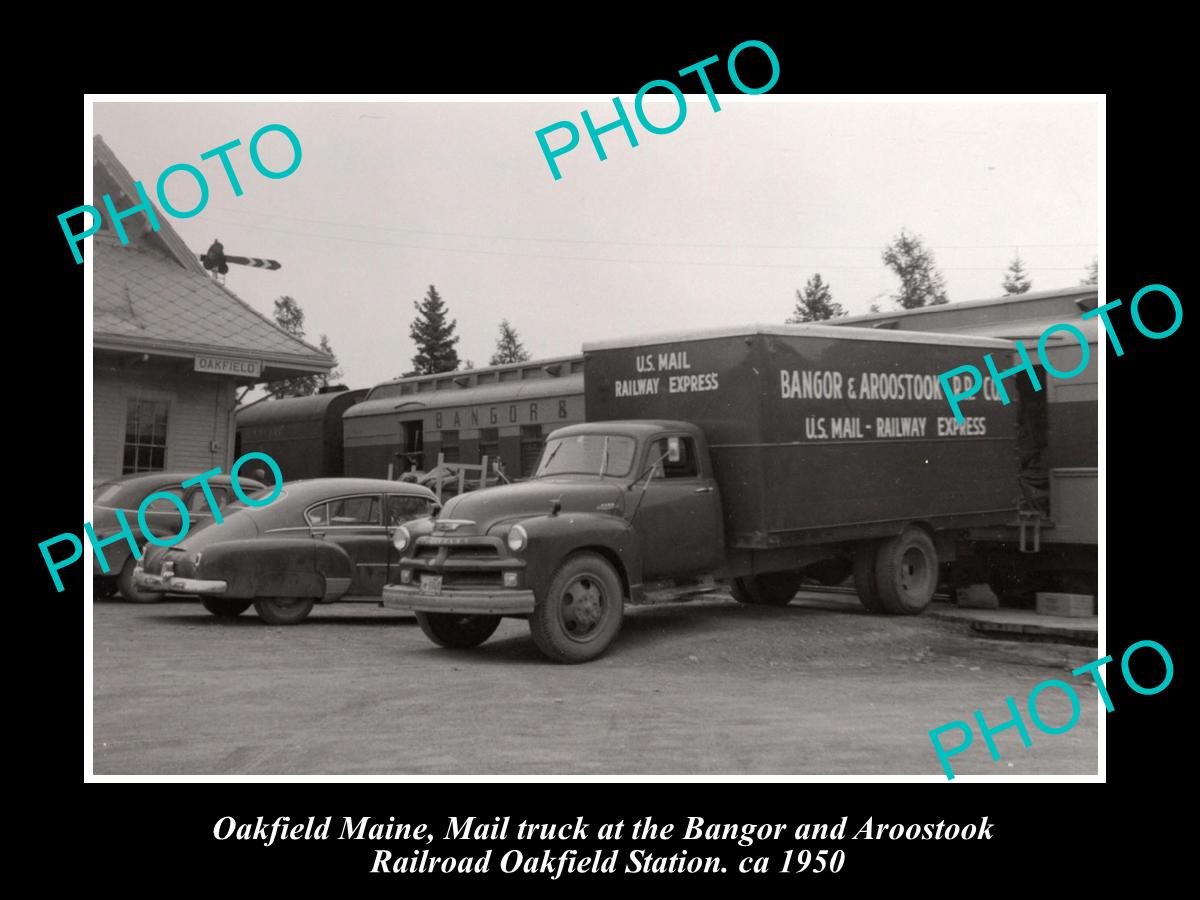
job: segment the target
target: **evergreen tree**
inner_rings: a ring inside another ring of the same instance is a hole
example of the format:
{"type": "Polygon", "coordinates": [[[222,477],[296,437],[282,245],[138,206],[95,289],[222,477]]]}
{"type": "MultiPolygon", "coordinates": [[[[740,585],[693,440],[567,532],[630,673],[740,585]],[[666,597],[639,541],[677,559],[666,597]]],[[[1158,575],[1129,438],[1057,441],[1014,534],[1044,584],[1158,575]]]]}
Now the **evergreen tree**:
{"type": "Polygon", "coordinates": [[[925,248],[920,237],[902,228],[900,234],[883,250],[882,261],[897,274],[901,282],[901,289],[891,298],[903,310],[948,303],[944,276],[936,269],[932,252],[925,248]]]}
{"type": "Polygon", "coordinates": [[[420,301],[413,302],[418,314],[410,326],[410,336],[417,348],[417,354],[412,358],[413,370],[408,375],[434,374],[459,370],[459,359],[455,347],[459,339],[455,334],[456,320],[447,321],[447,310],[445,304],[434,286],[430,285],[426,296],[420,301]]]}
{"type": "Polygon", "coordinates": [[[494,366],[512,363],[521,363],[530,359],[530,355],[523,346],[516,331],[510,324],[507,319],[502,319],[499,328],[500,332],[495,351],[490,360],[490,365],[494,366]]]}
{"type": "Polygon", "coordinates": [[[1098,285],[1098,256],[1094,258],[1087,268],[1087,277],[1079,283],[1086,285],[1098,285]]]}
{"type": "Polygon", "coordinates": [[[810,278],[803,289],[796,292],[797,300],[793,313],[786,321],[791,324],[821,321],[844,316],[846,312],[842,306],[833,300],[829,285],[817,273],[810,278]]]}
{"type": "Polygon", "coordinates": [[[1032,281],[1019,256],[1015,255],[1004,275],[1002,286],[1006,296],[1024,294],[1032,288],[1032,281]]]}

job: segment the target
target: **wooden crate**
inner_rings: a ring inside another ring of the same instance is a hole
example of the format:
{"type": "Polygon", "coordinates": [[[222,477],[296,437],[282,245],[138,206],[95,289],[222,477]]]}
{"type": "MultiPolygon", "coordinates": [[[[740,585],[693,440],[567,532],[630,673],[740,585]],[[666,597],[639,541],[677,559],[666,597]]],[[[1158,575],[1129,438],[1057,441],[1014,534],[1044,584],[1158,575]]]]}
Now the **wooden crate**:
{"type": "Polygon", "coordinates": [[[1046,592],[1036,592],[1036,609],[1038,614],[1069,617],[1089,617],[1096,614],[1095,599],[1092,595],[1046,592]]]}

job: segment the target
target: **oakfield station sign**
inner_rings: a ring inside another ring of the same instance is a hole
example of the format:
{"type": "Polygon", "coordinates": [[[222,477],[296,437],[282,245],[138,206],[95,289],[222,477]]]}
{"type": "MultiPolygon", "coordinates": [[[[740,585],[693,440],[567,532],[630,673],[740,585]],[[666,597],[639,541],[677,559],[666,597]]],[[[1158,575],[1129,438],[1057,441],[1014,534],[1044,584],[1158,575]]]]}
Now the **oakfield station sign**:
{"type": "Polygon", "coordinates": [[[260,377],[262,370],[262,361],[220,356],[206,356],[196,355],[194,359],[194,371],[216,374],[252,377],[260,377]]]}

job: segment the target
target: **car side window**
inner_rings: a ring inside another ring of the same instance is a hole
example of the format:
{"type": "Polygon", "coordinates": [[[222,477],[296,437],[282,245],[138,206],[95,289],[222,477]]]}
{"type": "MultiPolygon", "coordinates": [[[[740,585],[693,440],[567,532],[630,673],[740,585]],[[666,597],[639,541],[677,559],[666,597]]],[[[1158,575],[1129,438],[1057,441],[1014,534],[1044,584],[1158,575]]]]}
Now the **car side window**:
{"type": "Polygon", "coordinates": [[[402,524],[412,519],[430,515],[435,505],[426,498],[407,495],[388,495],[388,524],[393,526],[402,524]]]}
{"type": "Polygon", "coordinates": [[[306,510],[305,515],[307,521],[310,526],[323,526],[328,524],[328,504],[322,503],[306,510]]]}
{"type": "Polygon", "coordinates": [[[680,457],[677,462],[672,462],[667,456],[669,444],[667,438],[656,440],[653,444],[651,450],[651,460],[661,458],[655,470],[655,477],[668,478],[696,478],[699,474],[697,460],[693,439],[685,436],[679,436],[680,457]]]}
{"type": "Polygon", "coordinates": [[[378,495],[343,498],[332,501],[328,504],[329,508],[329,525],[380,525],[380,500],[378,495]]]}

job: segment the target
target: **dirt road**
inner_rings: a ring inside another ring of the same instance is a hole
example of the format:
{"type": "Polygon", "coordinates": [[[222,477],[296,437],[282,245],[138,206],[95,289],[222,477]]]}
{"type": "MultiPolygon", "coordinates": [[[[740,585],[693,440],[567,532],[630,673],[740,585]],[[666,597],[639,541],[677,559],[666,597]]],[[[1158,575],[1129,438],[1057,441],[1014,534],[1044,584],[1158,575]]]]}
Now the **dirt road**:
{"type": "MultiPolygon", "coordinates": [[[[1024,749],[1014,728],[997,734],[1002,761],[993,763],[981,737],[954,762],[957,774],[1095,774],[1097,765],[1097,717],[1095,689],[1066,671],[1099,655],[1083,648],[987,641],[933,618],[869,617],[852,598],[805,594],[783,609],[742,607],[718,595],[689,604],[629,610],[615,648],[599,661],[573,667],[548,664],[531,644],[525,622],[506,619],[492,640],[473,651],[449,651],[431,645],[410,617],[361,603],[318,607],[309,621],[294,627],[268,627],[250,611],[233,622],[218,621],[195,602],[172,600],[149,606],[97,600],[94,609],[94,765],[96,774],[689,774],[693,775],[906,774],[943,776],[928,736],[929,729],[981,710],[993,726],[1008,718],[1003,699],[1011,694],[1022,709],[1031,688],[1048,677],[1078,682],[1084,713],[1073,730],[1053,737],[1029,727],[1034,746],[1024,749]]],[[[1038,703],[1045,721],[1061,724],[1070,714],[1066,698],[1051,690],[1038,703]]]]}

